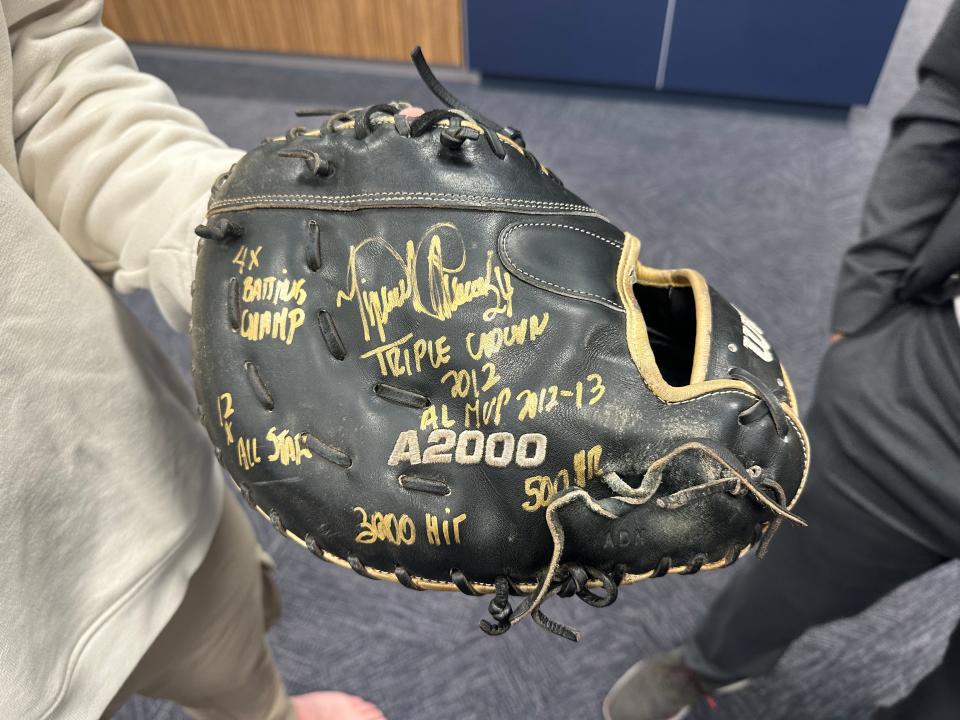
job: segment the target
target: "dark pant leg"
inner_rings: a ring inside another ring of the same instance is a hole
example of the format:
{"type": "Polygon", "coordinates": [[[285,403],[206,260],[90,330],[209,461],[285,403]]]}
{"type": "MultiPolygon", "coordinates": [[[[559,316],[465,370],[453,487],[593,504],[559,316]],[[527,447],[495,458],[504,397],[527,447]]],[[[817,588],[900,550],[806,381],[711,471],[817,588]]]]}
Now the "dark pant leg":
{"type": "Polygon", "coordinates": [[[892,707],[883,709],[874,715],[874,720],[954,720],[960,712],[960,657],[960,625],[952,633],[946,653],[941,664],[921,681],[911,693],[892,707]]]}
{"type": "Polygon", "coordinates": [[[810,522],[810,528],[784,527],[767,556],[738,575],[718,598],[685,651],[688,664],[706,679],[722,684],[769,671],[791,643],[812,626],[856,614],[899,585],[956,554],[948,539],[958,537],[956,504],[960,495],[958,476],[960,457],[955,428],[960,428],[960,374],[955,366],[960,350],[956,322],[951,309],[909,307],[870,334],[844,340],[829,351],[821,367],[817,395],[806,421],[812,448],[812,464],[807,488],[795,510],[810,522]]]}
{"type": "MultiPolygon", "coordinates": [[[[810,523],[810,528],[784,527],[773,542],[767,556],[741,571],[717,598],[695,635],[685,648],[685,660],[690,668],[711,684],[722,685],[770,671],[792,642],[813,626],[856,614],[906,581],[921,574],[945,560],[940,554],[906,537],[814,476],[804,500],[796,509],[810,523]]],[[[825,457],[822,444],[815,450],[825,457]]]]}

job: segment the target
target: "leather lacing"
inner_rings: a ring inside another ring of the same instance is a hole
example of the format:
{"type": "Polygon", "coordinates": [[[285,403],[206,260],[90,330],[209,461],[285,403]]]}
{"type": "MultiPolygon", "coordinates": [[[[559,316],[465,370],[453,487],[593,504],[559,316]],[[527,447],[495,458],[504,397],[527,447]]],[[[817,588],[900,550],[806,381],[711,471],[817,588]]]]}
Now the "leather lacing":
{"type": "MultiPolygon", "coordinates": [[[[466,105],[448,90],[433,73],[418,46],[411,55],[414,65],[427,87],[446,107],[427,111],[414,119],[401,115],[401,111],[411,106],[407,103],[399,102],[382,103],[363,108],[348,109],[318,108],[296,111],[299,117],[328,116],[324,130],[329,133],[344,132],[351,128],[359,141],[367,138],[382,122],[383,116],[392,116],[397,132],[415,139],[439,127],[438,141],[450,151],[459,151],[466,142],[484,139],[496,157],[506,159],[507,151],[501,136],[522,150],[521,154],[539,170],[562,186],[561,181],[526,149],[522,134],[519,130],[497,123],[466,105]]],[[[332,174],[332,166],[312,151],[284,152],[283,157],[297,157],[307,161],[311,174],[325,176],[332,174]]],[[[297,127],[288,132],[288,140],[308,132],[305,128],[297,127]]]]}
{"type": "MultiPolygon", "coordinates": [[[[577,496],[586,496],[586,490],[572,488],[554,499],[545,511],[554,546],[551,562],[533,590],[525,595],[517,608],[512,608],[508,597],[510,584],[504,576],[497,579],[495,595],[488,608],[494,622],[481,620],[481,629],[489,635],[502,635],[514,624],[529,616],[541,627],[554,634],[573,641],[579,640],[580,634],[575,629],[546,617],[540,607],[551,596],[568,597],[575,595],[594,607],[604,607],[615,602],[625,570],[621,565],[609,573],[575,563],[560,563],[564,546],[564,530],[556,515],[558,509],[577,496]],[[590,580],[601,582],[604,592],[598,595],[587,587],[590,580]]],[[[727,493],[735,497],[749,496],[774,514],[765,531],[759,525],[753,541],[759,540],[757,555],[762,558],[785,518],[805,527],[806,522],[788,509],[787,497],[782,485],[756,465],[745,469],[730,452],[717,450],[693,441],[676,448],[648,468],[638,487],[633,487],[614,471],[603,474],[602,479],[617,499],[629,505],[641,505],[651,500],[661,486],[663,468],[675,456],[691,450],[706,452],[727,472],[721,476],[675,492],[655,501],[658,507],[670,511],[678,510],[699,499],[720,493],[727,493]]],[[[758,396],[758,401],[739,416],[741,424],[751,424],[769,415],[781,440],[785,440],[789,424],[778,399],[757,376],[741,368],[730,368],[729,375],[751,386],[758,396]]],[[[707,561],[706,554],[698,554],[687,563],[685,573],[696,573],[707,561]]],[[[664,556],[658,564],[653,577],[665,574],[671,569],[672,559],[664,556]]],[[[743,548],[734,546],[724,555],[724,566],[734,563],[743,548]]],[[[596,512],[613,520],[618,516],[596,504],[596,512]]]]}

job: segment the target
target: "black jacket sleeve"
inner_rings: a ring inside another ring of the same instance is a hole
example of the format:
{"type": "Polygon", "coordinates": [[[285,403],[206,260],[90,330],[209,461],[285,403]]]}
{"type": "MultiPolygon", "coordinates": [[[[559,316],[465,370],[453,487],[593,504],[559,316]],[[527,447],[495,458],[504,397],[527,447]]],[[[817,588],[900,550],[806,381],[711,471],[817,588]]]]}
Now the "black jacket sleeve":
{"type": "Polygon", "coordinates": [[[899,303],[912,300],[943,301],[950,293],[949,277],[960,268],[960,78],[960,0],[955,1],[919,67],[919,86],[914,96],[893,120],[890,142],[878,165],[866,200],[859,241],[848,250],[843,260],[834,304],[833,329],[852,335],[869,325],[899,303]]]}

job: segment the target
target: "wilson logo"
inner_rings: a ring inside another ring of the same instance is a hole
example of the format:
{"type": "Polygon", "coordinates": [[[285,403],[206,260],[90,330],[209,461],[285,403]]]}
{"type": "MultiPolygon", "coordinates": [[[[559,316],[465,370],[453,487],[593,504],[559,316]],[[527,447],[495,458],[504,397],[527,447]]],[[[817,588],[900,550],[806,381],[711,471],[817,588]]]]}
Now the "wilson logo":
{"type": "Polygon", "coordinates": [[[774,358],[769,341],[766,339],[762,329],[742,312],[738,310],[742,321],[743,339],[743,345],[765,362],[772,362],[774,358]]]}

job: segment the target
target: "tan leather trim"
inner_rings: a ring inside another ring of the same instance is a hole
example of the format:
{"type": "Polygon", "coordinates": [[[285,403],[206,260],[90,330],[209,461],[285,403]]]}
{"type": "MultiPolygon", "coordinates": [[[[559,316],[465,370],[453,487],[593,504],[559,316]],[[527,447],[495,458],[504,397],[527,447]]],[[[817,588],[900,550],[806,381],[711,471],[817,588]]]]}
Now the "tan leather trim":
{"type": "Polygon", "coordinates": [[[799,407],[797,401],[796,396],[787,372],[781,363],[780,367],[781,373],[784,383],[784,388],[788,397],[789,402],[792,408],[798,412],[799,412],[799,407]]]}
{"type": "MultiPolygon", "coordinates": [[[[711,392],[737,391],[757,398],[756,392],[746,383],[730,379],[705,380],[708,359],[712,317],[708,285],[702,275],[691,269],[661,270],[644,266],[639,262],[640,240],[629,232],[625,232],[624,245],[617,271],[617,289],[626,312],[626,337],[631,356],[643,380],[650,390],[663,401],[669,403],[684,402],[711,392]],[[698,325],[694,353],[694,364],[690,385],[676,388],[665,381],[657,365],[649,340],[644,319],[633,292],[634,282],[662,287],[679,286],[693,288],[698,325]]],[[[786,507],[790,510],[797,502],[806,484],[810,461],[810,447],[808,438],[798,416],[798,408],[794,392],[786,373],[781,366],[789,403],[781,403],[787,418],[800,437],[804,455],[803,477],[796,493],[786,507]]]]}
{"type": "MultiPolygon", "coordinates": [[[[460,591],[452,581],[440,581],[417,576],[411,576],[412,583],[421,590],[442,591],[460,591]]],[[[394,573],[366,566],[370,578],[399,584],[399,580],[394,573]]],[[[651,570],[641,574],[626,573],[620,584],[625,585],[633,584],[652,577],[656,570],[651,570]]],[[[323,549],[322,559],[343,568],[352,570],[348,561],[323,549]]],[[[472,582],[474,589],[481,594],[493,594],[496,590],[495,585],[487,583],[472,582]]],[[[705,571],[723,568],[729,564],[725,558],[721,560],[703,565],[700,570],[705,571]]],[[[307,542],[289,530],[285,530],[284,535],[306,549],[307,542]]],[[[518,583],[517,587],[523,592],[528,593],[538,588],[535,583],[518,583]]],[[[683,574],[688,570],[688,566],[680,565],[669,569],[668,574],[683,574]]],[[[257,504],[254,508],[263,518],[272,523],[270,515],[257,504]]],[[[754,546],[749,543],[741,551],[737,558],[744,557],[754,546]]],[[[593,588],[603,587],[600,581],[588,581],[588,587],[593,588]]],[[[234,481],[239,491],[241,486],[234,481]]]]}
{"type": "MultiPolygon", "coordinates": [[[[642,265],[638,260],[636,272],[636,279],[640,284],[661,287],[690,287],[694,297],[697,319],[697,328],[690,384],[699,383],[705,380],[709,357],[712,332],[712,309],[708,286],[702,275],[691,269],[662,270],[642,265]]],[[[644,322],[644,336],[646,331],[644,322]]]]}
{"type": "Polygon", "coordinates": [[[745,383],[735,380],[705,380],[710,344],[712,312],[707,282],[699,273],[690,269],[663,270],[644,266],[639,261],[640,240],[627,231],[617,273],[617,289],[626,312],[626,337],[631,356],[643,380],[654,394],[666,402],[680,402],[717,390],[736,389],[756,397],[756,393],[745,383]],[[680,387],[672,386],[665,381],[658,367],[650,344],[645,322],[633,291],[635,282],[662,287],[690,287],[694,295],[697,318],[697,326],[691,384],[680,387]]]}
{"type": "Polygon", "coordinates": [[[799,499],[805,487],[807,481],[811,455],[811,448],[805,428],[799,421],[799,407],[793,387],[787,372],[781,364],[781,371],[785,388],[790,404],[789,408],[785,407],[785,411],[797,430],[804,448],[805,465],[802,478],[796,493],[787,505],[787,510],[792,509],[799,499]]]}
{"type": "MultiPolygon", "coordinates": [[[[502,143],[510,147],[523,156],[527,154],[525,149],[503,133],[495,133],[502,143]]],[[[471,120],[464,119],[461,123],[462,126],[470,128],[483,135],[487,132],[484,127],[471,120]]],[[[346,120],[336,125],[336,131],[342,131],[354,129],[356,120],[346,120]]],[[[393,116],[385,115],[373,121],[374,125],[395,124],[396,120],[393,116]]],[[[321,137],[325,131],[318,128],[303,131],[302,136],[313,137],[321,137]]],[[[267,138],[272,142],[284,142],[289,138],[285,135],[267,138]]],[[[451,120],[443,119],[436,124],[441,127],[449,127],[451,120]]],[[[550,175],[549,171],[545,166],[540,165],[541,172],[550,175]]]]}

